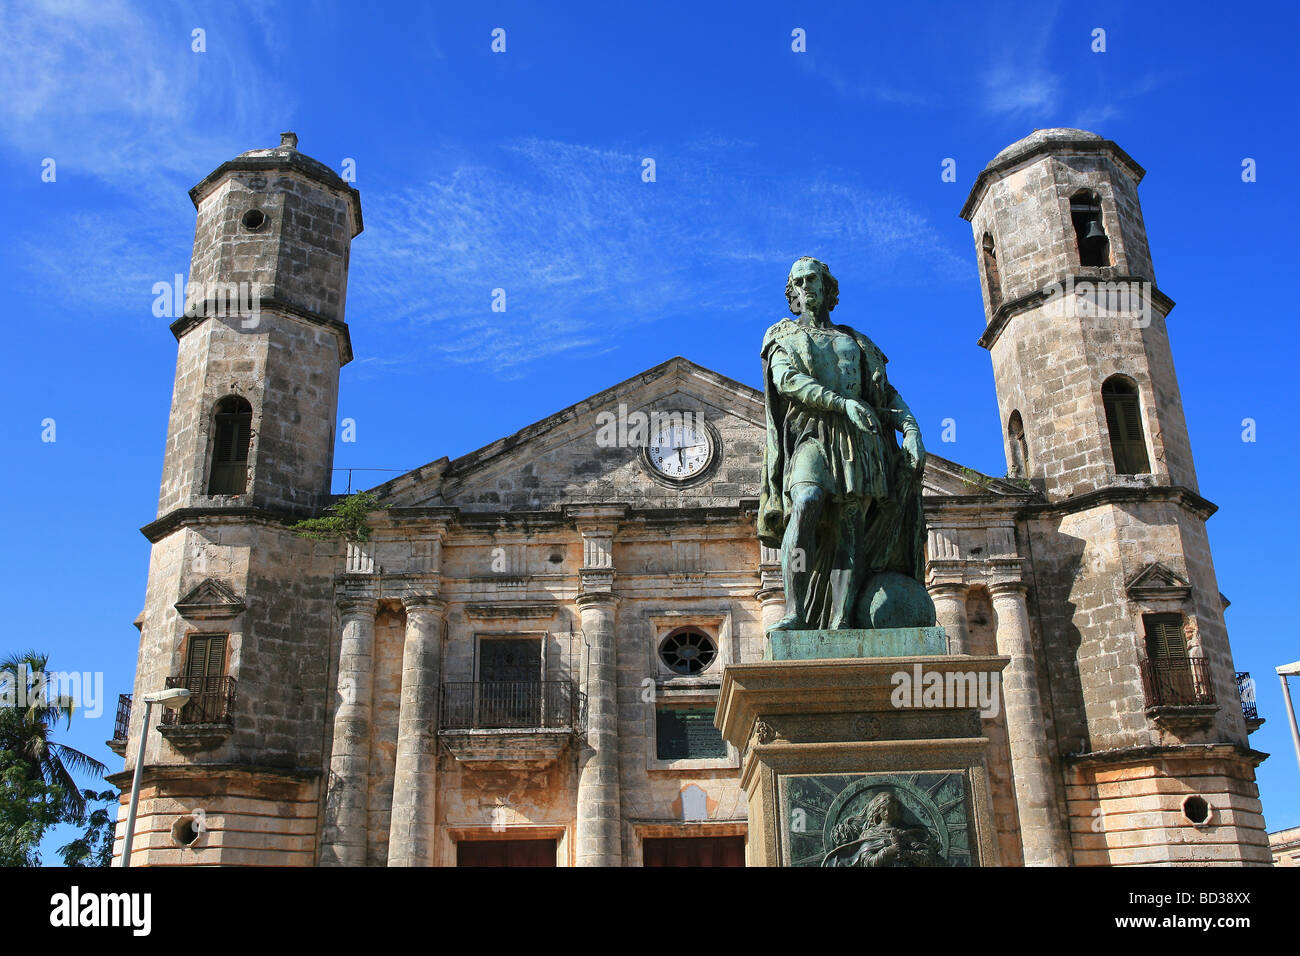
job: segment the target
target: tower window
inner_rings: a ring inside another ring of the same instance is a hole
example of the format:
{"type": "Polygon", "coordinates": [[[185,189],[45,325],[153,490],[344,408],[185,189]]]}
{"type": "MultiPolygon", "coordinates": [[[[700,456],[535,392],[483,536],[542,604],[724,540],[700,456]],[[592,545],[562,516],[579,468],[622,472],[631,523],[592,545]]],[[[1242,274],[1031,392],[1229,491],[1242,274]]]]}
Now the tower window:
{"type": "Polygon", "coordinates": [[[991,234],[986,232],[983,237],[981,245],[985,277],[990,310],[996,310],[1002,302],[1002,292],[994,242],[991,234]]]}
{"type": "Polygon", "coordinates": [[[249,231],[255,231],[261,228],[266,222],[266,216],[260,209],[250,209],[243,214],[241,221],[242,225],[249,231]]]}
{"type": "Polygon", "coordinates": [[[1151,473],[1142,426],[1139,402],[1136,387],[1130,382],[1116,375],[1102,384],[1102,394],[1114,465],[1117,474],[1144,474],[1151,473]]]}
{"type": "Polygon", "coordinates": [[[1089,191],[1083,191],[1071,198],[1071,215],[1079,252],[1080,266],[1110,266],[1109,241],[1103,226],[1101,205],[1097,195],[1089,191]]]}
{"type": "Polygon", "coordinates": [[[242,494],[246,489],[248,456],[251,434],[252,407],[245,399],[233,396],[222,399],[217,406],[215,418],[215,441],[208,494],[213,495],[229,495],[242,494]]]}
{"type": "Polygon", "coordinates": [[[1028,454],[1022,418],[1018,410],[1012,412],[1008,422],[1008,439],[1011,457],[1010,477],[1026,477],[1028,473],[1028,454]]]}

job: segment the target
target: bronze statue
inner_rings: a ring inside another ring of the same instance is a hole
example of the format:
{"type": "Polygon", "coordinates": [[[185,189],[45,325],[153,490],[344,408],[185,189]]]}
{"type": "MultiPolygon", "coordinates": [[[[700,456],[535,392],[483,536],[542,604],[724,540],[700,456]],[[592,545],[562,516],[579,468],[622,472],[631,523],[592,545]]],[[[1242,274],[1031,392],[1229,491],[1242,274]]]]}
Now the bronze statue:
{"type": "Polygon", "coordinates": [[[934,837],[925,827],[902,827],[903,806],[892,792],[886,791],[874,797],[868,804],[864,812],[841,821],[832,831],[832,842],[836,845],[823,859],[822,866],[851,867],[930,867],[943,865],[934,837]]]}
{"type": "Polygon", "coordinates": [[[925,533],[920,480],[926,456],[917,421],[886,376],[886,357],[870,339],[848,326],[831,324],[829,316],[838,301],[838,284],[825,264],[808,256],[796,260],[789,274],[785,295],[795,319],[783,319],[766,332],[762,346],[767,431],[758,516],[758,536],[764,545],[780,549],[786,602],[784,615],[774,629],[832,629],[898,625],[901,618],[884,625],[869,619],[885,593],[904,607],[907,626],[933,625],[933,605],[921,584],[925,533]],[[895,432],[904,435],[900,448],[895,432]]]}

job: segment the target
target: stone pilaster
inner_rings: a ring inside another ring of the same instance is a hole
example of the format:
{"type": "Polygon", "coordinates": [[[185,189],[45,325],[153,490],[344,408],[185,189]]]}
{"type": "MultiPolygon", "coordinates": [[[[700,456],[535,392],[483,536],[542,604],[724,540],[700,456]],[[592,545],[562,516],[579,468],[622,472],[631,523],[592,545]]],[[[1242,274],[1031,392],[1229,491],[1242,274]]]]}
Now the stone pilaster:
{"type": "Polygon", "coordinates": [[[441,637],[445,603],[433,594],[418,593],[405,596],[406,625],[388,859],[388,866],[432,866],[434,862],[434,807],[436,791],[437,738],[441,637]]]}
{"type": "Polygon", "coordinates": [[[782,579],[779,550],[760,545],[760,587],[755,593],[755,598],[760,602],[762,626],[764,636],[780,620],[784,613],[785,595],[782,579]]]}
{"type": "Polygon", "coordinates": [[[334,720],[334,731],[330,765],[330,778],[320,858],[321,865],[365,866],[368,840],[367,823],[368,781],[372,707],[372,667],[377,601],[372,595],[350,595],[339,599],[342,631],[337,683],[338,702],[334,720]]]}
{"type": "Polygon", "coordinates": [[[996,620],[996,640],[999,653],[1011,659],[1003,674],[1002,691],[1025,864],[1029,866],[1064,866],[1072,863],[1068,840],[1055,799],[1055,782],[1047,747],[1046,732],[1031,641],[1024,585],[1021,580],[995,580],[990,589],[996,620]]]}

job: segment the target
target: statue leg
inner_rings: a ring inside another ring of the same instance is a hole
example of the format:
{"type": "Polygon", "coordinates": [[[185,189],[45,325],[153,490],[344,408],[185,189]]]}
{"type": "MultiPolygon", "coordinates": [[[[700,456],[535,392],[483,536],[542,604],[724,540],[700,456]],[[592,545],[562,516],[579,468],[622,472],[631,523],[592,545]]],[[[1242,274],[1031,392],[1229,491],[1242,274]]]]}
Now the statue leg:
{"type": "Polygon", "coordinates": [[[784,616],[772,629],[802,629],[807,627],[807,595],[817,524],[826,499],[826,491],[815,483],[802,482],[793,486],[790,493],[791,511],[783,539],[781,552],[783,579],[786,601],[784,616]]]}
{"type": "Polygon", "coordinates": [[[827,627],[833,629],[862,626],[855,620],[854,614],[857,597],[865,576],[865,562],[863,509],[860,503],[850,502],[842,505],[837,527],[839,535],[836,545],[835,561],[830,576],[832,611],[827,627]]]}

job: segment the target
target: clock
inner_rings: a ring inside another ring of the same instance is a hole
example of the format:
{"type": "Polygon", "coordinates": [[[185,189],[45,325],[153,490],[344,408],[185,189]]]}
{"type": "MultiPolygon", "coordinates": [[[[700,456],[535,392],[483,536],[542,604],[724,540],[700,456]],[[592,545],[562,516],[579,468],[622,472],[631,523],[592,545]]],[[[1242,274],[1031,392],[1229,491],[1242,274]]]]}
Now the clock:
{"type": "Polygon", "coordinates": [[[669,416],[674,420],[652,433],[646,445],[645,459],[653,474],[675,483],[687,482],[702,476],[713,462],[717,444],[711,429],[697,416],[685,413],[669,416]]]}

